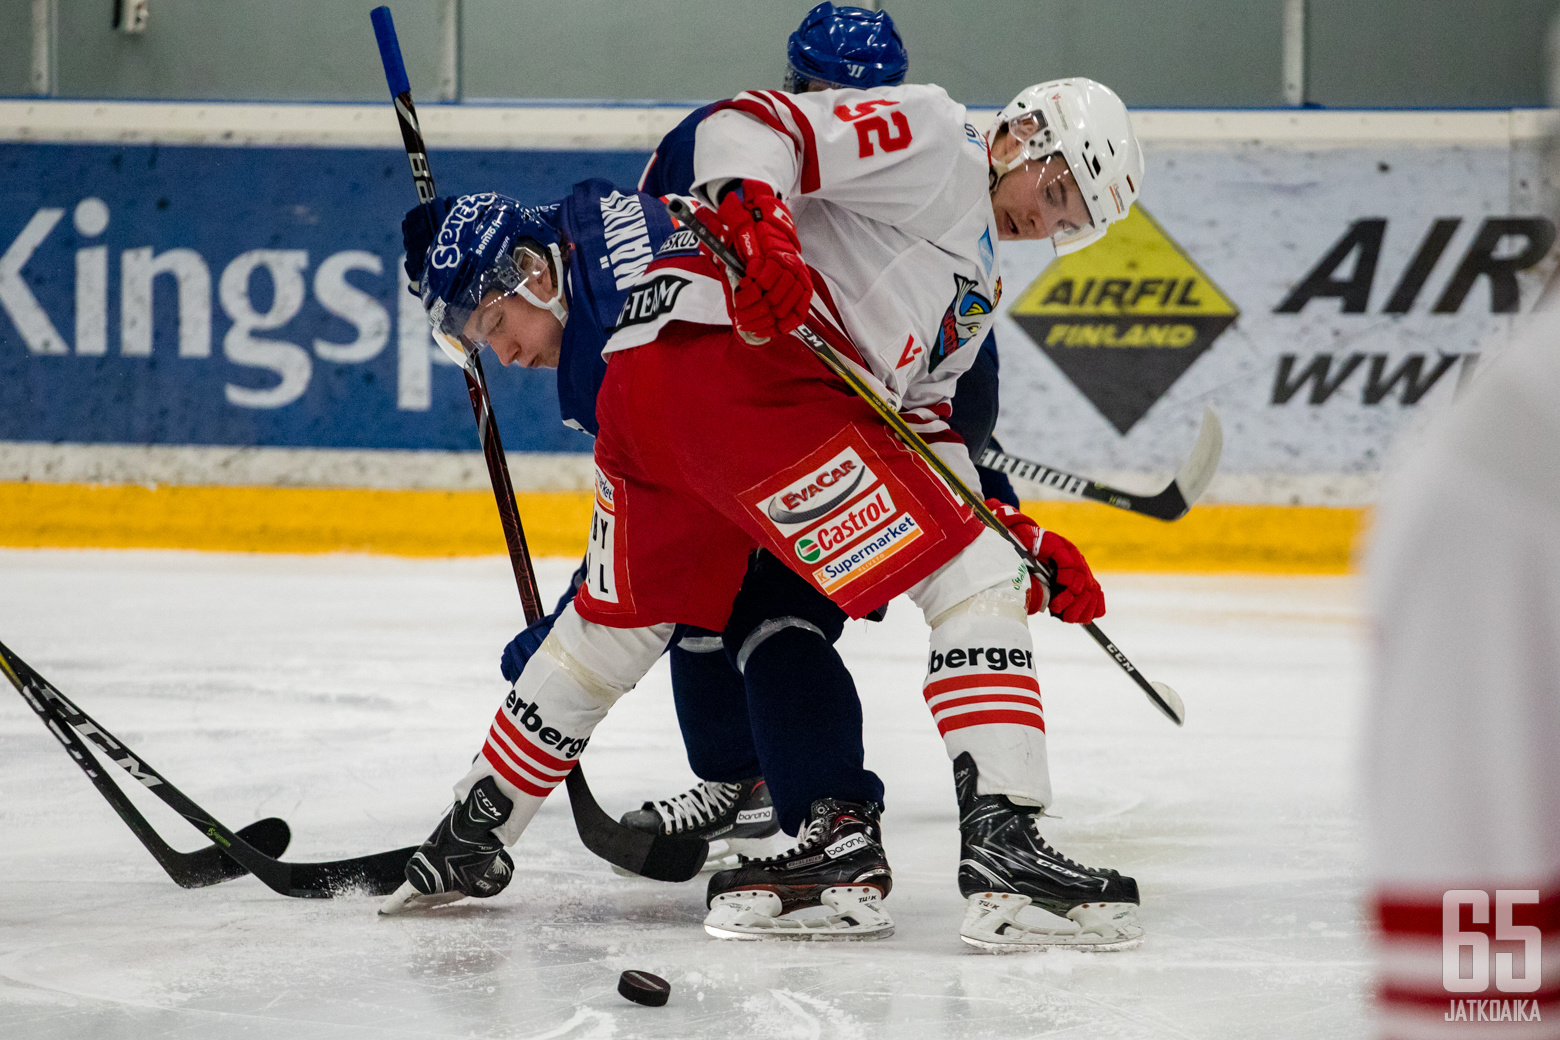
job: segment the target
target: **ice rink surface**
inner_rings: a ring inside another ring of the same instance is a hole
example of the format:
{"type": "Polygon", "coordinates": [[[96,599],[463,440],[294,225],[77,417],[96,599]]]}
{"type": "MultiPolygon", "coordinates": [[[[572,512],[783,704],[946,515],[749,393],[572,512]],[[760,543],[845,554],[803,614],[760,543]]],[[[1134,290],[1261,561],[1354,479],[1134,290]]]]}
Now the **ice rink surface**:
{"type": "MultiPolygon", "coordinates": [[[[958,941],[957,830],[950,766],[919,693],[926,642],[920,614],[901,599],[883,624],[851,623],[841,645],[865,701],[867,761],[887,783],[885,841],[895,873],[892,939],[854,944],[721,943],[702,933],[704,879],[677,886],[620,877],[580,846],[562,793],[549,802],[514,851],[518,876],[503,895],[418,918],[377,919],[373,899],[288,900],[249,877],[192,892],[175,887],[9,687],[0,688],[0,1037],[342,1040],[353,1038],[1006,1038],[1343,1038],[1363,1035],[1367,979],[1353,793],[1364,639],[1352,579],[1106,575],[1106,630],[1151,677],[1174,684],[1188,705],[1185,730],[1170,725],[1082,632],[1034,619],[1056,799],[1044,834],[1064,853],[1138,878],[1146,942],[1123,953],[980,954],[958,941]],[[674,986],[668,1007],[640,1008],[615,994],[618,973],[632,967],[660,974],[674,986]]],[[[507,559],[413,561],[387,558],[0,551],[0,639],[230,828],[277,814],[294,830],[288,860],[330,859],[418,843],[434,827],[504,692],[497,656],[521,621],[507,559]]],[[[690,785],[663,663],[608,716],[584,758],[596,796],[613,815],[690,785]]],[[[137,787],[132,794],[176,848],[194,850],[204,839],[137,787]]],[[[572,563],[541,561],[544,592],[560,590],[572,563]]]]}

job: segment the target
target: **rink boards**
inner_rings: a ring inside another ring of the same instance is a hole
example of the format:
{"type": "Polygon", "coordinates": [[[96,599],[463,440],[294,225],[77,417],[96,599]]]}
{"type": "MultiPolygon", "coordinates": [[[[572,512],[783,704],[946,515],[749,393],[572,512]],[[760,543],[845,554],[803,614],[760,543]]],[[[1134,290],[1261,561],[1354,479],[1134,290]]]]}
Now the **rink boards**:
{"type": "MultiPolygon", "coordinates": [[[[503,551],[461,377],[434,348],[400,271],[399,217],[413,197],[388,106],[0,102],[0,248],[0,544],[377,551],[429,556],[503,551]]],[[[1191,445],[1204,405],[1216,407],[1226,428],[1224,463],[1203,507],[1169,527],[1083,503],[1049,503],[1041,509],[1104,566],[1340,570],[1393,445],[1445,407],[1505,343],[1545,288],[1556,266],[1538,112],[1137,112],[1148,164],[1141,217],[1092,248],[1053,264],[1048,244],[1009,244],[996,329],[1004,369],[1000,436],[1007,451],[1137,490],[1162,487],[1191,445]]],[[[442,191],[500,189],[531,203],[552,200],[586,175],[632,184],[655,141],[687,111],[679,106],[462,106],[428,106],[422,117],[442,191]]],[[[489,367],[497,411],[534,550],[572,554],[583,548],[590,439],[559,424],[552,374],[489,367]]]]}

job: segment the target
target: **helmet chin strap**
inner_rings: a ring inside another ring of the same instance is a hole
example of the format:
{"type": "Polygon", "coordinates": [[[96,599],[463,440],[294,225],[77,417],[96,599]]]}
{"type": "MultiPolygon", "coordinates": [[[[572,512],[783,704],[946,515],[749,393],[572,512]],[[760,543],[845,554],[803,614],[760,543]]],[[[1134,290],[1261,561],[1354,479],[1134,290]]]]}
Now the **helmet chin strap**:
{"type": "Polygon", "coordinates": [[[529,303],[552,314],[562,326],[566,326],[568,314],[563,285],[564,273],[559,246],[554,242],[548,246],[554,280],[555,291],[551,300],[545,301],[536,296],[522,280],[516,288],[516,292],[529,303]]]}

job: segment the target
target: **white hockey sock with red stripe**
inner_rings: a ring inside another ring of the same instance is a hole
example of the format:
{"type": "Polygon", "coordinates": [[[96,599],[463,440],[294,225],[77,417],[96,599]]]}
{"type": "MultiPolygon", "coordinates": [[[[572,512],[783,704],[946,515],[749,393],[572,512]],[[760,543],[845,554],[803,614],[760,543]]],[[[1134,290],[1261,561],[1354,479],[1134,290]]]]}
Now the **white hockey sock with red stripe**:
{"type": "Polygon", "coordinates": [[[532,657],[496,714],[480,754],[455,789],[456,801],[462,801],[473,785],[484,776],[492,776],[514,804],[508,820],[493,832],[506,845],[513,845],[552,790],[569,775],[597,725],[614,703],[637,682],[661,654],[674,626],[668,624],[636,629],[615,629],[582,621],[570,606],[536,654],[532,657]]]}
{"type": "Polygon", "coordinates": [[[931,634],[928,670],[922,691],[951,759],[968,750],[979,764],[978,794],[1001,794],[1044,806],[1051,802],[1044,716],[1033,660],[1033,647],[1022,595],[1007,584],[977,594],[937,618],[931,634]]]}

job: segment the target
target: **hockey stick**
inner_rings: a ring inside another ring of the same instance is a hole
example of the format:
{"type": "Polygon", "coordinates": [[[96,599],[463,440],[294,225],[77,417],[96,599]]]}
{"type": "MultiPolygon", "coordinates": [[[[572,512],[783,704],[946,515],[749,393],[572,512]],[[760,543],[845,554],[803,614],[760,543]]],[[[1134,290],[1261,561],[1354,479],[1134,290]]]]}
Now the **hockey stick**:
{"type": "MultiPolygon", "coordinates": [[[[609,817],[594,799],[578,761],[564,779],[579,837],[587,849],[609,862],[638,875],[658,880],[680,882],[693,878],[703,866],[708,854],[708,843],[702,839],[668,836],[634,830],[609,817]]],[[[461,337],[466,383],[527,623],[533,623],[543,615],[537,584],[514,497],[512,483],[476,345],[461,337]]],[[[370,14],[418,196],[425,209],[437,195],[390,9],[381,5],[370,14]]],[[[430,232],[436,234],[430,214],[430,232]]]]}
{"type": "MultiPolygon", "coordinates": [[[[248,870],[226,854],[215,844],[191,853],[182,853],[169,846],[123,792],[100,768],[97,760],[71,729],[58,718],[46,700],[35,696],[6,659],[0,656],[0,665],[11,682],[100,793],[176,884],[186,888],[205,887],[248,874],[248,870]]],[[[290,841],[290,830],[285,821],[274,817],[255,821],[236,833],[269,856],[281,856],[290,841]]]]}
{"type": "Polygon", "coordinates": [[[0,643],[0,669],[60,738],[55,726],[64,724],[92,742],[108,759],[134,777],[199,831],[211,837],[222,851],[279,894],[303,898],[329,898],[361,889],[378,896],[392,892],[403,881],[405,866],[417,846],[346,860],[316,863],[290,863],[276,859],[225,827],[111,734],[5,646],[0,643]]]}
{"type": "Polygon", "coordinates": [[[1184,516],[1207,488],[1217,468],[1222,452],[1222,428],[1215,411],[1206,407],[1200,430],[1192,451],[1170,484],[1155,495],[1140,496],[1032,461],[1010,455],[993,448],[986,448],[979,461],[980,465],[1074,496],[1095,500],[1116,508],[1167,521],[1175,521],[1184,516]]]}
{"type": "MultiPolygon", "coordinates": [[[[857,372],[843,360],[837,350],[850,347],[849,337],[813,302],[809,318],[792,333],[850,387],[888,424],[906,446],[923,458],[985,524],[1007,540],[1034,571],[1054,585],[1054,576],[994,514],[979,496],[921,439],[892,406],[857,372]]],[[[1090,635],[1134,681],[1157,708],[1179,726],[1184,724],[1185,708],[1178,694],[1167,684],[1148,680],[1092,621],[1083,626],[1090,635]]],[[[709,229],[687,201],[674,196],[666,205],[672,216],[692,231],[737,278],[745,273],[741,259],[709,229]]]]}

